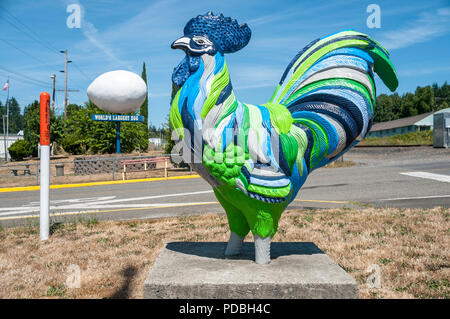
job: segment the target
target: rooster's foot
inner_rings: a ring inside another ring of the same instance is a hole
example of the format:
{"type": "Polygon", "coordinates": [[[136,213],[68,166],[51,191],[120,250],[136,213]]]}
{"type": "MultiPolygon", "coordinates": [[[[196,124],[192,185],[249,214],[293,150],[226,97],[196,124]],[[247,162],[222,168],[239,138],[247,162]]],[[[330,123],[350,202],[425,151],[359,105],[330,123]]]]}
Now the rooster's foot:
{"type": "Polygon", "coordinates": [[[225,251],[225,256],[231,256],[239,254],[241,250],[244,238],[239,236],[233,232],[231,232],[229,241],[225,251]]]}
{"type": "Polygon", "coordinates": [[[265,238],[263,238],[256,234],[254,234],[255,252],[255,262],[258,264],[266,264],[270,263],[270,251],[271,237],[269,236],[265,238]]]}

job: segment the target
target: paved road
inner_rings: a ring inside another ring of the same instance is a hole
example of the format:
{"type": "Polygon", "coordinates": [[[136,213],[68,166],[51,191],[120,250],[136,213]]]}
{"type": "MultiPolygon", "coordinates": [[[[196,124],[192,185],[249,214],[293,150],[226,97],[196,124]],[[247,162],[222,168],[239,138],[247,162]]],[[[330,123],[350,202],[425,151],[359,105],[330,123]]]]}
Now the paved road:
{"type": "MultiPolygon", "coordinates": [[[[342,168],[322,168],[312,173],[296,198],[291,204],[289,208],[304,208],[358,206],[362,203],[380,206],[403,207],[433,207],[437,206],[450,207],[450,151],[426,156],[418,151],[412,153],[419,157],[405,156],[404,152],[399,156],[383,154],[377,161],[377,155],[371,154],[367,161],[367,154],[362,151],[346,154],[344,159],[355,161],[357,166],[342,168]]],[[[208,184],[199,178],[171,180],[56,189],[51,191],[51,210],[53,220],[66,220],[76,218],[121,219],[154,218],[168,216],[223,212],[208,184]]],[[[39,213],[39,191],[0,193],[0,224],[5,225],[21,224],[32,220],[37,221],[36,217],[39,213]]]]}

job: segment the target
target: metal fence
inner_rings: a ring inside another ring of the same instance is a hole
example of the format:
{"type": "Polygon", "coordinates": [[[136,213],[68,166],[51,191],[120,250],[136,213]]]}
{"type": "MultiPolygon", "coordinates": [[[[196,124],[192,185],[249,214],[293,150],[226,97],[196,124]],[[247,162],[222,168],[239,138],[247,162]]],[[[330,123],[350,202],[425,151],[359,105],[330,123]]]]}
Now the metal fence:
{"type": "MultiPolygon", "coordinates": [[[[171,157],[171,155],[163,154],[162,155],[142,156],[127,156],[107,157],[75,158],[69,161],[51,161],[50,164],[55,166],[53,171],[57,173],[56,176],[58,176],[58,165],[61,169],[61,165],[68,166],[73,164],[73,173],[76,175],[87,175],[103,173],[111,173],[112,177],[112,180],[115,180],[115,174],[122,168],[121,161],[139,159],[147,159],[161,157],[171,157]]],[[[7,176],[35,176],[35,184],[39,185],[40,162],[36,161],[35,163],[17,163],[5,165],[0,165],[0,171],[8,172],[5,174],[0,174],[0,176],[6,177],[7,176]]],[[[134,169],[138,170],[144,167],[144,164],[135,164],[135,167],[131,167],[132,171],[134,169]]]]}

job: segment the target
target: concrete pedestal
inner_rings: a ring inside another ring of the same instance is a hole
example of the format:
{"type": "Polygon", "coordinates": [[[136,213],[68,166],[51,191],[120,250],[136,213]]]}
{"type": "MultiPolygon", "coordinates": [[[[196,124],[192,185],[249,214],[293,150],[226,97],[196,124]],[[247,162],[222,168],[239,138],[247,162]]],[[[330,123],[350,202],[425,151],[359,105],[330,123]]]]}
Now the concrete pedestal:
{"type": "Polygon", "coordinates": [[[243,244],[242,253],[232,258],[224,258],[224,251],[227,243],[217,242],[169,242],[161,251],[144,284],[144,298],[171,299],[185,298],[190,299],[202,298],[227,299],[265,298],[269,299],[288,298],[358,298],[358,287],[356,281],[334,262],[313,243],[273,242],[271,246],[272,261],[267,265],[259,265],[254,262],[254,244],[250,242],[243,244]]]}

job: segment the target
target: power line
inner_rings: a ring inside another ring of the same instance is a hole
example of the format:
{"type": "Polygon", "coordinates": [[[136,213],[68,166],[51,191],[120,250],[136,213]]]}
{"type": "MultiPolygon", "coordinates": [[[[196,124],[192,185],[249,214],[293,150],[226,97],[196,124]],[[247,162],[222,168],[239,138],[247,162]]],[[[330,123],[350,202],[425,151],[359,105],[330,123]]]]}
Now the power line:
{"type": "MultiPolygon", "coordinates": [[[[0,65],[0,70],[2,70],[7,73],[4,73],[4,76],[10,76],[16,80],[22,82],[22,81],[27,83],[30,84],[38,86],[47,88],[51,88],[52,86],[51,84],[31,77],[22,74],[18,72],[15,72],[9,69],[5,68],[0,65]]],[[[58,91],[64,88],[58,87],[58,91]]],[[[73,91],[75,90],[70,88],[67,90],[73,91]]]]}
{"type": "MultiPolygon", "coordinates": [[[[53,53],[57,54],[63,51],[60,51],[54,47],[51,43],[48,42],[35,32],[18,18],[13,15],[0,4],[0,8],[9,16],[7,17],[5,16],[3,20],[5,21],[16,29],[21,32],[53,53]],[[22,26],[21,28],[16,24],[18,23],[22,26]]],[[[48,83],[26,76],[17,72],[12,71],[0,66],[0,68],[6,71],[22,78],[22,81],[27,81],[33,83],[35,86],[36,84],[48,86],[48,83]]],[[[31,57],[36,60],[47,65],[45,62],[37,58],[25,51],[17,47],[13,44],[8,41],[3,39],[3,41],[16,49],[26,55],[31,57]]],[[[76,64],[73,64],[79,73],[84,76],[87,80],[91,81],[91,78],[84,73],[76,64]]],[[[73,61],[67,61],[67,49],[66,52],[65,73],[66,81],[65,90],[68,91],[67,84],[67,63],[73,61]]],[[[67,94],[66,92],[65,102],[65,107],[67,104],[67,94]]]]}
{"type": "MultiPolygon", "coordinates": [[[[29,31],[29,33],[25,32],[25,31],[20,29],[10,21],[4,20],[6,21],[17,29],[48,49],[52,52],[57,54],[60,51],[54,47],[48,42],[44,39],[43,39],[37,34],[29,27],[18,19],[18,18],[13,15],[3,7],[0,5],[1,9],[2,7],[6,13],[29,31]]],[[[74,64],[75,67],[80,74],[84,76],[87,80],[92,81],[92,78],[87,75],[78,67],[79,66],[74,64]]]]}
{"type": "Polygon", "coordinates": [[[0,65],[0,69],[8,73],[10,73],[27,80],[30,81],[34,82],[34,83],[47,86],[49,83],[33,78],[22,74],[16,71],[13,71],[0,65]]]}
{"type": "Polygon", "coordinates": [[[6,16],[4,16],[4,21],[11,25],[18,30],[37,42],[41,45],[45,47],[49,50],[54,53],[58,52],[59,51],[55,48],[48,42],[44,39],[43,39],[29,27],[22,22],[16,17],[13,15],[1,5],[0,6],[4,12],[8,14],[9,18],[5,20],[6,16]],[[25,28],[27,31],[18,27],[17,25],[12,22],[11,21],[11,17],[12,18],[25,28]]]}
{"type": "Polygon", "coordinates": [[[24,83],[36,86],[43,87],[50,87],[50,85],[48,84],[43,85],[42,83],[38,83],[28,79],[13,75],[9,73],[5,74],[2,75],[5,76],[10,76],[10,77],[18,82],[24,82],[24,83]]]}
{"type": "Polygon", "coordinates": [[[92,78],[88,76],[79,68],[77,64],[72,61],[72,65],[81,73],[79,74],[82,74],[87,80],[92,81],[92,78]]]}
{"type": "Polygon", "coordinates": [[[7,22],[9,24],[19,31],[23,33],[30,38],[44,47],[48,49],[52,52],[55,53],[52,49],[47,46],[42,42],[23,30],[7,19],[5,19],[6,17],[5,15],[3,18],[3,21],[7,22]]]}
{"type": "Polygon", "coordinates": [[[1,40],[10,46],[21,52],[26,55],[34,59],[39,62],[49,66],[47,63],[40,59],[32,55],[16,46],[10,42],[6,40],[2,39],[0,39],[1,40]]]}

